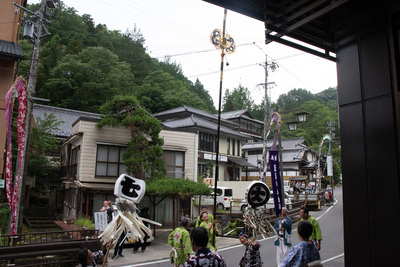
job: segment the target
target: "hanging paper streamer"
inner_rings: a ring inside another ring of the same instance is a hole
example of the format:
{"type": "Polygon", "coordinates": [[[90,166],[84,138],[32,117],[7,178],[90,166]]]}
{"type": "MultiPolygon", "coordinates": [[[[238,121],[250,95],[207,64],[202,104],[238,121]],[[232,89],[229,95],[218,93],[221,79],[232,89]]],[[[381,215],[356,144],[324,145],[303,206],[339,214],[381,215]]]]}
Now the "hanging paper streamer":
{"type": "Polygon", "coordinates": [[[11,87],[7,93],[5,98],[6,102],[6,113],[7,141],[6,164],[6,192],[12,218],[11,227],[11,235],[15,235],[15,230],[17,214],[17,206],[19,198],[19,189],[21,177],[23,174],[21,173],[25,148],[25,126],[27,102],[27,95],[26,84],[23,78],[19,77],[15,83],[11,87]],[[14,97],[18,94],[19,107],[17,124],[18,136],[18,169],[15,178],[14,185],[14,189],[13,191],[12,174],[12,165],[11,142],[11,134],[12,112],[14,97]]]}
{"type": "Polygon", "coordinates": [[[144,222],[154,224],[158,226],[163,226],[159,223],[139,216],[136,212],[136,204],[140,202],[145,193],[146,184],[143,180],[132,177],[126,174],[122,174],[117,180],[114,187],[114,193],[117,197],[116,202],[118,214],[108,225],[104,232],[99,237],[103,244],[112,243],[110,244],[115,244],[123,232],[124,231],[129,231],[132,239],[143,241],[147,234],[151,238],[153,238],[150,228],[145,225],[144,222]]]}

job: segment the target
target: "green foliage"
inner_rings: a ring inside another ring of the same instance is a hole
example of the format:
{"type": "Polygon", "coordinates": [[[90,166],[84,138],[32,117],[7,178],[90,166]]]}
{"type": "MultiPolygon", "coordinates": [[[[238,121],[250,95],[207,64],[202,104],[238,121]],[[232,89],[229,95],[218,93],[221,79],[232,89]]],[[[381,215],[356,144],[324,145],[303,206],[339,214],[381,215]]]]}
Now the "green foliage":
{"type": "Polygon", "coordinates": [[[38,91],[38,96],[51,99],[52,105],[68,108],[93,112],[98,112],[98,107],[115,95],[125,93],[133,93],[133,88],[131,82],[133,78],[129,65],[118,61],[118,56],[107,49],[102,47],[92,47],[84,49],[81,53],[75,55],[69,54],[62,58],[52,70],[53,76],[47,80],[45,85],[38,91]]]}
{"type": "Polygon", "coordinates": [[[299,107],[304,103],[315,99],[315,96],[310,92],[304,89],[298,88],[300,89],[293,89],[286,94],[281,94],[278,99],[277,103],[281,111],[282,110],[289,110],[294,109],[299,107]]]}
{"type": "MultiPolygon", "coordinates": [[[[197,108],[213,112],[214,110],[211,97],[206,90],[191,90],[192,84],[183,74],[181,67],[168,59],[161,61],[154,59],[146,52],[145,39],[141,31],[134,26],[133,30],[128,29],[124,34],[114,30],[108,30],[106,25],[100,24],[96,25],[90,15],[86,14],[80,16],[74,8],[67,7],[61,2],[55,9],[49,9],[51,24],[48,25],[48,29],[51,34],[42,39],[43,44],[40,57],[39,72],[36,89],[38,97],[46,98],[51,100],[51,105],[97,113],[99,106],[116,95],[121,94],[135,95],[143,106],[150,112],[154,113],[185,104],[197,108]],[[154,83],[158,77],[158,83],[154,83]]],[[[29,56],[32,52],[32,43],[21,38],[21,45],[28,58],[19,65],[21,73],[28,73],[30,64],[29,56]]],[[[37,10],[40,6],[36,4],[27,6],[32,10],[37,10]]],[[[27,14],[26,18],[28,19],[33,15],[27,14]]],[[[201,82],[195,85],[202,87],[201,82]]]]}
{"type": "Polygon", "coordinates": [[[0,235],[4,235],[7,234],[8,230],[10,215],[10,209],[8,203],[0,203],[0,235]]]}
{"type": "Polygon", "coordinates": [[[206,109],[206,111],[212,114],[215,114],[217,111],[214,105],[213,99],[212,98],[209,94],[209,93],[204,87],[198,79],[197,78],[195,84],[191,83],[190,86],[189,90],[195,93],[204,101],[206,109]]]}
{"type": "Polygon", "coordinates": [[[150,113],[155,113],[185,105],[197,108],[202,110],[206,109],[204,101],[195,93],[189,90],[189,86],[182,81],[176,78],[169,73],[159,70],[157,70],[149,74],[144,80],[142,86],[135,87],[135,94],[143,107],[147,109],[150,113]]]}
{"type": "Polygon", "coordinates": [[[57,120],[57,119],[53,113],[51,114],[45,114],[43,119],[36,117],[35,126],[31,128],[29,149],[28,154],[29,159],[28,166],[28,175],[36,177],[36,184],[39,188],[43,187],[42,178],[57,174],[56,172],[60,165],[59,158],[55,157],[48,157],[49,152],[58,150],[60,145],[59,141],[51,132],[58,128],[61,122],[57,120]]]}
{"type": "Polygon", "coordinates": [[[95,226],[92,220],[85,218],[81,217],[77,219],[75,223],[76,225],[81,227],[85,227],[89,229],[95,229],[95,226]]]}
{"type": "Polygon", "coordinates": [[[239,85],[239,87],[235,88],[231,94],[228,89],[225,91],[225,95],[223,99],[223,104],[224,102],[222,109],[223,112],[233,111],[242,109],[251,110],[254,104],[254,101],[252,100],[250,91],[245,87],[242,86],[242,85],[239,85]]]}
{"type": "Polygon", "coordinates": [[[238,220],[236,221],[230,222],[229,228],[225,231],[228,232],[232,230],[236,229],[236,230],[230,233],[230,236],[238,236],[239,234],[242,230],[244,226],[245,226],[243,221],[242,220],[238,220]],[[240,229],[237,229],[238,227],[240,229]]]}
{"type": "Polygon", "coordinates": [[[130,129],[131,133],[131,139],[123,156],[124,163],[127,167],[127,172],[136,174],[139,178],[143,179],[143,173],[149,174],[152,179],[163,177],[166,172],[165,163],[162,158],[163,153],[162,146],[165,142],[159,136],[161,129],[160,123],[153,117],[148,114],[144,109],[140,107],[137,99],[133,96],[121,95],[117,95],[110,101],[108,101],[99,108],[102,113],[102,119],[96,126],[101,127],[106,125],[114,127],[126,127],[130,129]]]}
{"type": "Polygon", "coordinates": [[[146,185],[146,193],[156,193],[160,195],[177,195],[181,194],[184,197],[191,197],[197,195],[206,195],[211,193],[211,189],[207,185],[200,183],[187,179],[162,178],[158,178],[160,179],[156,179],[149,181],[146,185]]]}

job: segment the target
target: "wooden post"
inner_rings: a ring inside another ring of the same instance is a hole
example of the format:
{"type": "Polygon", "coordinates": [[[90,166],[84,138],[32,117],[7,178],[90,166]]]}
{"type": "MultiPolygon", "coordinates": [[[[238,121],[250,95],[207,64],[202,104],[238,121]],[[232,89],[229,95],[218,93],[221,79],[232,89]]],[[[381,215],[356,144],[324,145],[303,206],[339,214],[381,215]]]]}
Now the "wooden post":
{"type": "Polygon", "coordinates": [[[175,229],[175,195],[173,195],[172,198],[173,213],[173,229],[175,229]]]}

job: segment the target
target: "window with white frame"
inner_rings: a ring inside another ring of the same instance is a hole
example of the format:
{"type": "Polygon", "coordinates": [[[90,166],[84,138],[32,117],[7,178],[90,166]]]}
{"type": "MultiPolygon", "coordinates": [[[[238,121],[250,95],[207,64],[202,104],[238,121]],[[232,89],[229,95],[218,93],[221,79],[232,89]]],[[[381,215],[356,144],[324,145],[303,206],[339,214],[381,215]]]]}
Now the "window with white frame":
{"type": "Polygon", "coordinates": [[[126,147],[109,145],[103,145],[97,144],[96,167],[96,177],[117,177],[122,174],[126,172],[126,167],[123,161],[122,156],[126,149],[126,147]]]}
{"type": "Polygon", "coordinates": [[[177,178],[184,178],[184,152],[182,151],[173,151],[166,150],[163,154],[164,159],[168,177],[177,178]]]}

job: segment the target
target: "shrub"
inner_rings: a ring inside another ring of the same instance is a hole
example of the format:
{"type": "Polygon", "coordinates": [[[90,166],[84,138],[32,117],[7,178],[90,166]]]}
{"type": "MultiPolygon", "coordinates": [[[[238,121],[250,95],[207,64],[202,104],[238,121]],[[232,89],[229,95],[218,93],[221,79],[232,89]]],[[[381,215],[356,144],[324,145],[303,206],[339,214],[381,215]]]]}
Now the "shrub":
{"type": "Polygon", "coordinates": [[[8,203],[0,203],[0,234],[3,235],[7,234],[8,230],[10,215],[10,211],[8,203]]]}
{"type": "Polygon", "coordinates": [[[85,227],[89,229],[94,229],[95,227],[94,223],[89,219],[81,217],[77,219],[75,224],[78,226],[83,227],[85,227]]]}

